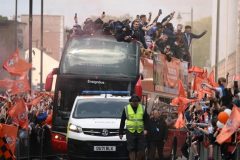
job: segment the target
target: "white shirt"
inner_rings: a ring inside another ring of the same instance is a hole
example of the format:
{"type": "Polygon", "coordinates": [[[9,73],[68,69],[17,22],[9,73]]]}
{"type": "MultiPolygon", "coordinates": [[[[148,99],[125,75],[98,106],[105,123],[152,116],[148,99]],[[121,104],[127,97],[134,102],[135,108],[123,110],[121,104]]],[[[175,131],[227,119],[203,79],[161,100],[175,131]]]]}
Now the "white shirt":
{"type": "Polygon", "coordinates": [[[223,94],[222,88],[221,87],[217,87],[215,88],[218,93],[219,93],[219,97],[222,98],[223,94]]]}

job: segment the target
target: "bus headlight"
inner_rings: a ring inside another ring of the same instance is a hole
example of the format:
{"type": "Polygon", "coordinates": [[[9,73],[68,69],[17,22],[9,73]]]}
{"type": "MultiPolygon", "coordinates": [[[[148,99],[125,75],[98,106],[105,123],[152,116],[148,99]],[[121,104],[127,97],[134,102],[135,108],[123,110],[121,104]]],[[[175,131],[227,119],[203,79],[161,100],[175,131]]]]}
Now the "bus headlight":
{"type": "Polygon", "coordinates": [[[69,131],[80,133],[83,132],[81,127],[77,126],[73,124],[70,124],[69,127],[69,131]]]}

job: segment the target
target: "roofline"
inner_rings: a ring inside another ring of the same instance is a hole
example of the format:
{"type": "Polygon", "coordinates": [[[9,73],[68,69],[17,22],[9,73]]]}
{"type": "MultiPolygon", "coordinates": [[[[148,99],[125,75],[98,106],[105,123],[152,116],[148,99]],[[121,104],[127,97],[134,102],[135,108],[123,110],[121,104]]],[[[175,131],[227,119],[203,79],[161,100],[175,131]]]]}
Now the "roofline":
{"type": "MultiPolygon", "coordinates": [[[[64,15],[48,15],[44,14],[43,16],[47,16],[58,17],[64,17],[64,15]]],[[[26,14],[23,14],[19,16],[24,16],[28,17],[30,16],[26,14]]],[[[32,15],[33,17],[36,16],[42,16],[40,15],[36,14],[38,15],[32,15]]]]}

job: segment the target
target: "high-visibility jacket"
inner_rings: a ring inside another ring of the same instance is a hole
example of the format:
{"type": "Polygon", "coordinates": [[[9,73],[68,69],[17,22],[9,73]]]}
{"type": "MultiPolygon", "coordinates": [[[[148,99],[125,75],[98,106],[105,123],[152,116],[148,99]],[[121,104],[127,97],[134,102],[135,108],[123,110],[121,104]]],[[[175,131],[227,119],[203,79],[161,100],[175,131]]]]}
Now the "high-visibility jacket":
{"type": "Polygon", "coordinates": [[[144,108],[140,103],[138,106],[136,113],[134,111],[131,105],[130,104],[126,106],[125,105],[126,121],[126,128],[129,132],[133,133],[137,131],[139,133],[141,133],[144,129],[143,114],[144,116],[144,108]]]}

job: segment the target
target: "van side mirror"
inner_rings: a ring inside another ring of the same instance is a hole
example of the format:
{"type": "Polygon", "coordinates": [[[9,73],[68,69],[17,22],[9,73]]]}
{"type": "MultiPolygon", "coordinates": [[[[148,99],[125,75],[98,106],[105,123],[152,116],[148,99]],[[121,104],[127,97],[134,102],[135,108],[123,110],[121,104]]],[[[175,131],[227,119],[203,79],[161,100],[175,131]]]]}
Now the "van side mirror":
{"type": "Polygon", "coordinates": [[[54,75],[58,74],[58,70],[60,70],[58,68],[54,68],[47,76],[45,84],[45,91],[51,91],[52,88],[53,78],[54,75]]]}

